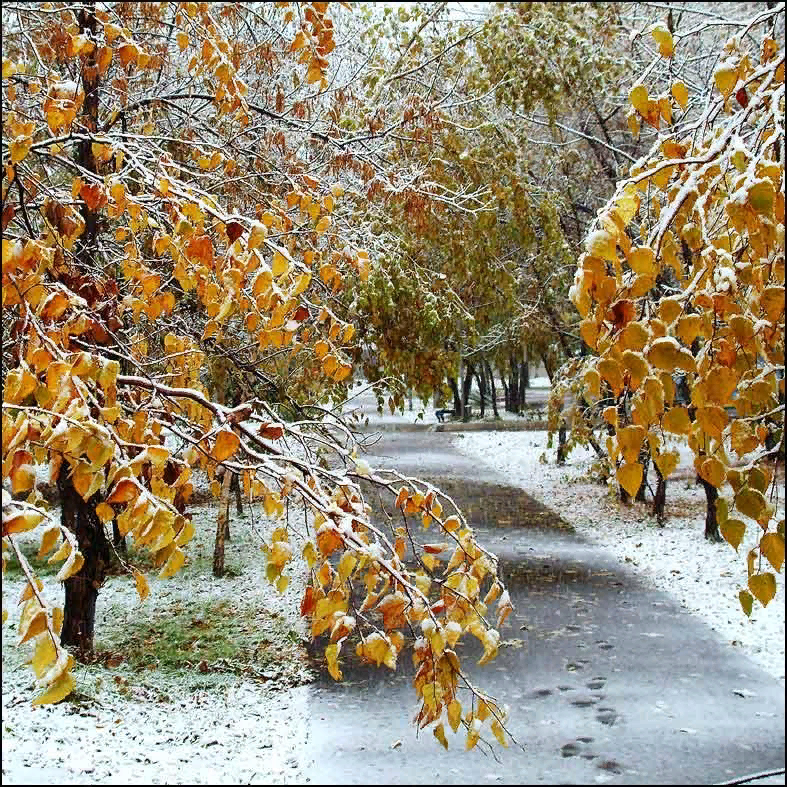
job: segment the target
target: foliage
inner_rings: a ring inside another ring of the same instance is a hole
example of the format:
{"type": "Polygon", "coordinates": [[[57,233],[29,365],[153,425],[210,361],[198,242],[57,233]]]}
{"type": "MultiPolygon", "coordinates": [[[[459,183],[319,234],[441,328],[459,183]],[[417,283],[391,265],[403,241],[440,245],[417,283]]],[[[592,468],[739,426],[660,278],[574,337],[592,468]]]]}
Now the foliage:
{"type": "MultiPolygon", "coordinates": [[[[56,702],[74,689],[73,658],[59,642],[64,610],[49,603],[14,536],[39,528],[42,554],[62,564],[58,579],[85,578],[102,529],[111,524],[151,553],[161,579],[177,576],[194,530],[187,511],[195,471],[214,477],[220,465],[242,477],[244,493],[282,522],[264,546],[267,578],[283,591],[294,549],[302,550],[312,571],[300,611],[311,620],[311,636],[329,639],[324,655],[333,678],[341,678],[340,655],[354,636],[361,660],[393,669],[410,638],[417,670],[418,725],[466,727],[469,747],[476,744],[484,720],[504,744],[501,708],[468,681],[455,647],[467,632],[482,641],[484,664],[496,655],[500,628],[511,608],[493,556],[476,543],[473,530],[438,492],[392,471],[376,472],[354,453],[347,428],[322,406],[348,383],[359,348],[351,294],[378,265],[362,241],[369,236],[361,186],[385,190],[392,205],[436,196],[427,189],[397,189],[381,155],[369,155],[369,145],[390,145],[379,104],[358,114],[349,97],[358,84],[357,53],[338,51],[333,24],[350,17],[347,9],[327,10],[327,3],[236,5],[187,2],[94,6],[3,4],[3,310],[12,320],[13,345],[3,348],[3,537],[28,579],[21,601],[20,642],[33,642],[39,703],[56,702]],[[36,487],[36,467],[47,467],[51,482],[76,492],[88,526],[73,534],[65,520],[55,525],[36,487]],[[358,482],[363,478],[394,496],[402,519],[389,532],[373,523],[358,482]],[[473,706],[463,713],[460,688],[471,691],[473,706]],[[494,608],[495,626],[484,617],[494,608]]],[[[418,142],[431,113],[399,115],[391,122],[418,142]]],[[[150,592],[145,572],[132,570],[141,600],[150,592]]]]}
{"type": "MultiPolygon", "coordinates": [[[[784,446],[784,80],[783,36],[775,32],[783,22],[783,8],[761,12],[724,44],[706,91],[673,79],[668,93],[651,94],[643,78],[630,91],[634,132],[645,122],[656,129],[666,127],[649,152],[631,167],[586,237],[570,296],[583,319],[579,328],[584,341],[596,354],[571,366],[577,396],[599,404],[609,431],[606,448],[620,486],[633,497],[640,488],[644,472],[642,453],[649,454],[664,479],[678,466],[677,452],[664,449],[666,432],[685,436],[695,456],[694,465],[700,479],[720,493],[730,484],[732,500],[718,499],[715,510],[722,537],[737,549],[747,527],[760,527],[759,545],[747,554],[748,584],[739,597],[749,615],[753,596],[765,606],[773,597],[776,584],[767,564],[777,573],[783,567],[784,523],[774,520],[775,472],[768,464],[784,446]],[[687,386],[689,402],[676,401],[676,378],[687,386]],[[744,465],[732,467],[736,456],[744,465]]],[[[679,36],[659,22],[648,31],[660,50],[648,69],[655,81],[669,79],[691,47],[692,38],[706,32],[702,24],[679,36]]]]}

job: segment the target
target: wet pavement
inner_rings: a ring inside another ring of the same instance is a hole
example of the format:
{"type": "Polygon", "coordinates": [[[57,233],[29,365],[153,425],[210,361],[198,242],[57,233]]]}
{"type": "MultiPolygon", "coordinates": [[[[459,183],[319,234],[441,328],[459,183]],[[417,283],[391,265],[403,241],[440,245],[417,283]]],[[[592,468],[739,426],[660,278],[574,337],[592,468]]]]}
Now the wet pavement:
{"type": "Polygon", "coordinates": [[[473,680],[510,708],[509,728],[522,747],[464,750],[464,737],[448,735],[450,750],[445,752],[428,729],[418,734],[410,721],[416,710],[411,659],[402,657],[397,673],[343,662],[344,681],[336,684],[324,671],[310,693],[309,732],[299,773],[313,783],[340,784],[508,784],[512,783],[713,784],[756,772],[784,768],[784,697],[780,683],[740,653],[731,650],[710,628],[681,608],[665,594],[646,587],[602,549],[581,539],[560,517],[482,466],[451,451],[449,435],[432,432],[388,433],[373,447],[369,462],[419,475],[441,486],[465,508],[481,542],[497,554],[515,609],[501,633],[504,643],[496,660],[482,669],[474,666],[480,651],[472,641],[459,646],[459,653],[473,680]]]}

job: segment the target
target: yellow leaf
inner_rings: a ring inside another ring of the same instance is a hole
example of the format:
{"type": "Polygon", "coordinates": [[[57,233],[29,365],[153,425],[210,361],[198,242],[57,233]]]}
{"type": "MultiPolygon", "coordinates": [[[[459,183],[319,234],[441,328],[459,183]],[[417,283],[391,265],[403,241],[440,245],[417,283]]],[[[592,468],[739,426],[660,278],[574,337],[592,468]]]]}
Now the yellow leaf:
{"type": "Polygon", "coordinates": [[[679,463],[680,457],[679,452],[675,450],[659,454],[654,456],[654,461],[663,478],[668,478],[677,467],[679,463]]]}
{"type": "Polygon", "coordinates": [[[648,93],[647,88],[643,85],[636,85],[630,92],[629,96],[631,103],[640,114],[644,116],[647,114],[648,106],[648,93]]]}
{"type": "Polygon", "coordinates": [[[325,657],[329,673],[335,681],[340,681],[342,678],[342,674],[338,664],[338,657],[341,645],[339,643],[334,643],[327,646],[325,650],[325,657]]]}
{"type": "Polygon", "coordinates": [[[721,440],[722,433],[728,422],[728,416],[726,412],[723,408],[717,406],[699,407],[696,412],[696,418],[702,430],[709,436],[717,440],[721,440]]]}
{"type": "Polygon", "coordinates": [[[319,234],[323,233],[331,227],[332,221],[329,216],[323,216],[318,222],[314,230],[319,234]]]}
{"type": "Polygon", "coordinates": [[[745,534],[746,526],[744,522],[738,519],[732,519],[728,518],[719,524],[719,529],[723,538],[737,551],[739,546],[742,541],[745,534]]]}
{"type": "Polygon", "coordinates": [[[41,538],[41,542],[39,550],[37,554],[37,558],[40,559],[53,549],[60,535],[60,527],[57,525],[52,525],[44,531],[41,538]]]}
{"type": "Polygon", "coordinates": [[[699,468],[699,474],[701,478],[710,483],[718,489],[726,481],[726,473],[724,465],[714,456],[703,461],[699,468]]]}
{"type": "Polygon", "coordinates": [[[19,645],[32,639],[45,631],[47,627],[47,614],[45,609],[41,608],[28,619],[24,628],[20,630],[20,634],[19,645]]]}
{"type": "Polygon", "coordinates": [[[504,730],[503,730],[502,726],[498,720],[494,720],[491,724],[491,729],[495,737],[498,741],[503,747],[507,748],[508,746],[504,730]]]}
{"type": "Polygon", "coordinates": [[[37,642],[31,664],[36,677],[40,678],[45,674],[52,663],[56,661],[57,657],[57,652],[50,636],[40,637],[37,642]]]}
{"type": "Polygon", "coordinates": [[[660,53],[663,57],[668,58],[672,57],[674,50],[674,44],[672,35],[665,25],[658,24],[651,30],[651,34],[658,44],[660,53]]]}
{"type": "Polygon", "coordinates": [[[683,110],[685,110],[688,103],[688,91],[684,83],[678,81],[672,84],[671,91],[672,95],[683,110]]]}
{"type": "Polygon", "coordinates": [[[33,705],[55,704],[70,694],[75,685],[75,681],[70,672],[66,671],[40,695],[35,698],[32,702],[33,705]]]}
{"type": "Polygon", "coordinates": [[[444,728],[442,722],[434,728],[433,733],[437,739],[446,750],[448,750],[448,742],[445,733],[444,728]]]}
{"type": "Polygon", "coordinates": [[[224,429],[218,433],[214,447],[213,454],[213,458],[220,462],[232,457],[237,451],[240,445],[240,440],[238,436],[230,430],[224,429]]]}
{"type": "Polygon", "coordinates": [[[616,244],[615,239],[611,233],[606,230],[601,229],[590,234],[585,241],[585,245],[588,253],[595,257],[610,261],[617,261],[616,244]]]}
{"type": "Polygon", "coordinates": [[[185,555],[179,548],[175,548],[170,555],[158,576],[162,579],[171,578],[181,567],[185,560],[185,555]]]}
{"type": "Polygon", "coordinates": [[[136,570],[133,572],[137,590],[141,603],[146,599],[150,592],[149,585],[145,576],[142,572],[136,570]]]}
{"type": "Polygon", "coordinates": [[[189,38],[187,32],[181,31],[177,34],[176,38],[179,49],[182,52],[188,47],[189,43],[189,38]]]}
{"type": "Polygon", "coordinates": [[[461,719],[461,705],[458,700],[454,699],[447,705],[447,715],[449,723],[454,733],[457,732],[461,719]]]}
{"type": "Polygon", "coordinates": [[[627,261],[631,269],[636,273],[640,275],[652,275],[658,272],[654,252],[649,246],[640,246],[633,249],[627,257],[627,261]]]}
{"type": "Polygon", "coordinates": [[[636,496],[641,484],[643,476],[643,466],[638,462],[623,465],[617,470],[616,477],[621,487],[632,497],[636,496]]]}
{"type": "Polygon", "coordinates": [[[64,540],[60,547],[48,560],[48,564],[56,563],[67,558],[71,551],[71,544],[66,540],[64,540]]]}
{"type": "Polygon", "coordinates": [[[79,572],[84,563],[84,558],[79,550],[72,550],[67,559],[56,576],[56,580],[62,582],[79,572]]]}
{"type": "Polygon", "coordinates": [[[760,541],[760,551],[766,558],[778,573],[784,563],[785,549],[784,537],[779,533],[771,533],[764,534],[760,541]]]}
{"type": "Polygon", "coordinates": [[[279,593],[283,593],[286,589],[289,583],[289,577],[285,575],[280,575],[275,584],[276,588],[279,593]]]}
{"type": "Polygon", "coordinates": [[[633,425],[618,430],[617,435],[618,444],[622,455],[627,464],[632,464],[636,462],[645,434],[645,429],[641,426],[633,425]]]}
{"type": "Polygon", "coordinates": [[[272,264],[272,274],[277,277],[281,276],[287,273],[289,269],[289,263],[286,257],[278,250],[274,252],[272,264]]]}
{"type": "Polygon", "coordinates": [[[748,584],[749,589],[754,596],[758,599],[763,606],[766,606],[775,595],[776,591],[776,583],[774,575],[769,572],[761,574],[756,574],[749,577],[748,584]]]}
{"type": "Polygon", "coordinates": [[[758,521],[766,509],[767,504],[763,495],[759,490],[751,488],[747,486],[742,488],[735,497],[735,507],[743,514],[753,519],[758,521]]]}
{"type": "Polygon", "coordinates": [[[738,76],[737,69],[729,65],[723,65],[716,68],[714,75],[714,80],[717,87],[725,99],[728,98],[733,91],[738,80],[738,76]]]}

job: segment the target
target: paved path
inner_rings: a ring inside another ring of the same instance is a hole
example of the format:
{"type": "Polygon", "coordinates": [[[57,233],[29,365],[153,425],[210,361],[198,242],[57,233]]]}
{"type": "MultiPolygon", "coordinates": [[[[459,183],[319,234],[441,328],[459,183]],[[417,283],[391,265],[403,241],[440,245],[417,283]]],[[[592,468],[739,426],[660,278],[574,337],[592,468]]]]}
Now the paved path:
{"type": "MultiPolygon", "coordinates": [[[[449,736],[450,751],[444,752],[428,730],[418,736],[410,721],[416,706],[412,685],[412,661],[403,657],[398,673],[344,664],[345,681],[336,685],[325,673],[311,693],[310,729],[300,773],[314,783],[349,784],[531,783],[707,784],[784,766],[784,699],[780,684],[743,655],[733,652],[707,627],[666,596],[643,585],[602,549],[583,540],[555,514],[476,463],[451,451],[449,435],[431,432],[387,433],[373,449],[372,463],[394,466],[442,485],[470,509],[470,518],[485,545],[497,553],[516,610],[502,634],[510,643],[487,668],[475,668],[474,644],[465,644],[463,658],[477,682],[510,707],[510,728],[524,748],[464,751],[464,738],[449,736]]],[[[559,499],[551,504],[559,512],[559,499]]]]}

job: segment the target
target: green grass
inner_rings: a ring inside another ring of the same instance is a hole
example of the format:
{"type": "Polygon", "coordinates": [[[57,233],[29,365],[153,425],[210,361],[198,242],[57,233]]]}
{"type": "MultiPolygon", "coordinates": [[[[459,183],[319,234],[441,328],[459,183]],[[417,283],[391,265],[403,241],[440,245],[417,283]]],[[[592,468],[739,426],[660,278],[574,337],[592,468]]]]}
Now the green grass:
{"type": "Polygon", "coordinates": [[[238,610],[230,601],[220,600],[199,605],[174,605],[167,610],[161,610],[157,617],[134,626],[129,626],[97,643],[97,658],[115,666],[122,663],[135,670],[154,670],[168,672],[227,672],[255,675],[278,665],[283,659],[282,649],[292,651],[298,648],[299,636],[275,619],[264,619],[252,609],[238,610]]]}

